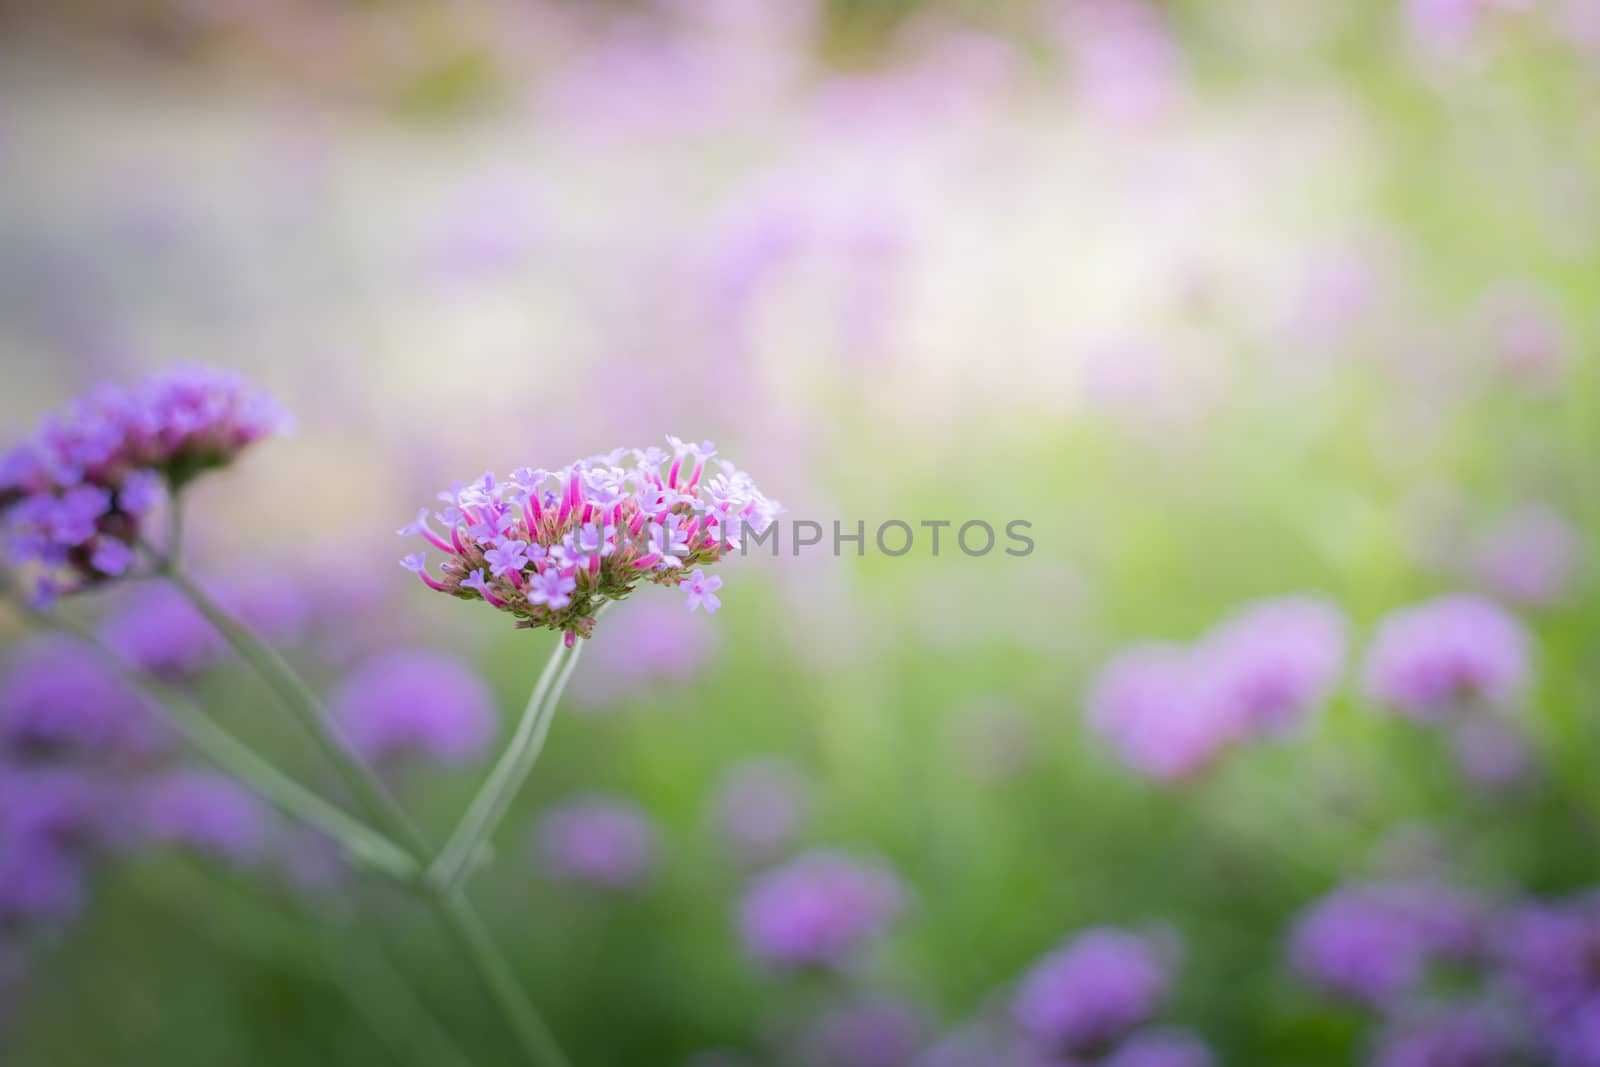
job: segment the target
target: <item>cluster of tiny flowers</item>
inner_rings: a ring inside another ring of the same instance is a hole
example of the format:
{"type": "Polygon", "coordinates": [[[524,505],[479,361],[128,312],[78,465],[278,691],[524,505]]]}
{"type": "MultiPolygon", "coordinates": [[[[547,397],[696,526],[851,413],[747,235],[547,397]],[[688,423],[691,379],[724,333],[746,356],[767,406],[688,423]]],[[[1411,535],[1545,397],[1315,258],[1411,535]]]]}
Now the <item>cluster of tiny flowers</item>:
{"type": "Polygon", "coordinates": [[[183,368],[160,373],[128,386],[106,385],[75,401],[68,409],[46,420],[34,437],[0,458],[0,533],[10,565],[42,567],[37,596],[43,599],[125,574],[134,562],[144,516],[158,503],[164,487],[178,487],[204,471],[228,464],[243,448],[286,424],[287,417],[274,401],[231,373],[207,368],[183,368]]]}
{"type": "Polygon", "coordinates": [[[1136,771],[1160,781],[1180,780],[1205,769],[1232,744],[1289,733],[1325,702],[1338,680],[1346,655],[1346,623],[1337,608],[1316,597],[1292,596],[1256,602],[1220,622],[1198,640],[1188,646],[1152,643],[1133,646],[1108,662],[1094,682],[1088,701],[1088,723],[1136,771]]]}
{"type": "Polygon", "coordinates": [[[670,453],[659,448],[621,449],[574,463],[559,471],[519,468],[504,483],[487,473],[479,481],[439,495],[445,506],[433,516],[445,529],[435,530],[426,507],[400,534],[419,536],[445,556],[438,578],[430,574],[424,552],[401,560],[431,588],[464,599],[478,599],[515,616],[519,628],[543,627],[564,632],[569,640],[589,636],[600,604],[627,596],[640,581],[677,586],[686,592],[688,608],[715,612],[722,580],[703,571],[739,545],[745,528],[761,534],[781,510],[743,472],[718,460],[719,473],[707,472],[716,450],[710,443],[694,444],[669,437],[670,453]]]}

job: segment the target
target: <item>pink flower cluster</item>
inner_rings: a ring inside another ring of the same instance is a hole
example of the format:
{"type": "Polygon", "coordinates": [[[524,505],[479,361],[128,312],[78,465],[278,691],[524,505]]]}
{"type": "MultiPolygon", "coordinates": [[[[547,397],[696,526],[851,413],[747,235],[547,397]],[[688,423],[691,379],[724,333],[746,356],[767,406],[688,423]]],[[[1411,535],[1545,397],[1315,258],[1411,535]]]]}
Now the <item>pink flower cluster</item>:
{"type": "Polygon", "coordinates": [[[715,446],[668,438],[671,453],[658,448],[624,449],[578,461],[559,471],[519,468],[503,483],[490,473],[473,483],[439,495],[446,506],[432,516],[445,530],[434,529],[426,507],[400,534],[421,537],[445,556],[438,578],[429,573],[425,553],[412,554],[400,562],[431,588],[460,598],[481,600],[516,617],[519,628],[543,627],[564,632],[568,640],[591,635],[596,610],[606,601],[624,598],[642,581],[677,586],[686,593],[688,608],[715,612],[722,580],[703,571],[739,545],[745,529],[762,534],[782,509],[760,492],[747,474],[720,460],[709,474],[715,446]]]}
{"type": "Polygon", "coordinates": [[[8,563],[15,566],[37,565],[45,569],[37,590],[43,598],[120,576],[133,564],[143,516],[156,505],[164,486],[176,489],[207,470],[227,465],[244,447],[288,424],[287,415],[274,401],[231,372],[189,366],[165,371],[128,386],[105,385],[78,399],[66,411],[48,418],[34,437],[0,458],[0,530],[8,563]]]}

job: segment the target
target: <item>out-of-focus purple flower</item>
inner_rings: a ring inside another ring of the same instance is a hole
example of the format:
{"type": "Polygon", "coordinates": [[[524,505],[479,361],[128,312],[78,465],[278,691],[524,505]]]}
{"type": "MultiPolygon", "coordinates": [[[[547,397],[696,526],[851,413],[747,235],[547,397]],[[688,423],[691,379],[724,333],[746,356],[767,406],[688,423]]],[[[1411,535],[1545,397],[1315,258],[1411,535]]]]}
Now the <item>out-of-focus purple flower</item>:
{"type": "Polygon", "coordinates": [[[736,855],[744,862],[761,862],[771,859],[790,844],[803,827],[810,809],[810,785],[805,775],[789,761],[773,758],[746,760],[729,771],[716,795],[715,819],[722,838],[736,855]]]}
{"type": "MultiPolygon", "coordinates": [[[[134,589],[100,625],[100,637],[130,662],[150,672],[169,678],[180,678],[208,669],[223,659],[229,652],[224,638],[179,591],[166,584],[152,584],[134,589]]],[[[271,642],[291,642],[303,633],[310,614],[305,598],[292,582],[282,576],[270,579],[254,577],[217,582],[211,591],[219,602],[271,642]]]]}
{"type": "Polygon", "coordinates": [[[481,755],[494,734],[496,726],[495,699],[481,677],[466,664],[454,658],[422,650],[395,650],[369,658],[339,684],[329,704],[346,740],[357,753],[374,762],[406,757],[419,757],[454,764],[465,763],[481,755]]]}
{"type": "Polygon", "coordinates": [[[1086,931],[1037,963],[1021,980],[1011,1006],[1012,1019],[1029,1038],[1051,1053],[1069,1055],[1091,1052],[1107,1047],[1150,1019],[1166,997],[1171,983],[1170,965],[1150,938],[1120,930],[1105,928],[1086,931]]]}
{"type": "Polygon", "coordinates": [[[656,868],[658,848],[656,834],[645,815],[635,806],[623,800],[598,794],[573,800],[547,813],[539,822],[536,840],[537,854],[545,875],[555,880],[588,887],[617,890],[637,889],[647,882],[656,868]]]}
{"type": "Polygon", "coordinates": [[[0,933],[10,926],[39,922],[55,922],[70,918],[80,909],[86,889],[87,863],[99,848],[114,839],[120,823],[116,791],[91,775],[66,769],[18,768],[0,763],[0,933]]]}
{"type": "Polygon", "coordinates": [[[141,799],[142,826],[147,837],[155,842],[186,847],[240,863],[253,862],[265,853],[273,825],[270,813],[254,794],[224,774],[201,770],[179,770],[146,783],[141,799]]]}
{"type": "Polygon", "coordinates": [[[205,471],[228,464],[244,447],[287,424],[287,418],[277,404],[233,374],[208,368],[182,368],[158,373],[128,387],[105,385],[78,399],[64,411],[46,420],[34,438],[0,458],[0,530],[10,564],[42,569],[41,583],[52,589],[69,591],[125,573],[142,532],[141,519],[154,503],[156,481],[179,487],[205,471]]]}
{"type": "Polygon", "coordinates": [[[804,1041],[807,1061],[837,1067],[907,1067],[930,1036],[930,1027],[926,1015],[913,1005],[894,998],[876,997],[834,1008],[816,1022],[804,1041]]]}
{"type": "Polygon", "coordinates": [[[1213,1067],[1216,1058],[1207,1044],[1191,1033],[1177,1029],[1163,1029],[1133,1035],[1104,1061],[1101,1067],[1213,1067]]]}
{"type": "Polygon", "coordinates": [[[54,758],[64,755],[103,759],[130,754],[147,753],[159,747],[166,736],[161,724],[132,688],[123,682],[92,647],[66,638],[50,637],[25,642],[13,650],[0,677],[0,743],[13,758],[54,758]]]}
{"type": "Polygon", "coordinates": [[[1136,771],[1158,781],[1169,782],[1189,778],[1209,767],[1232,738],[1235,726],[1219,703],[1206,700],[1200,688],[1192,652],[1178,645],[1143,644],[1124,651],[1103,667],[1094,682],[1086,705],[1089,727],[1108,741],[1122,759],[1136,771]]]}
{"type": "Polygon", "coordinates": [[[1159,8],[1140,0],[1064,0],[1056,6],[1060,12],[1060,29],[1058,35],[1068,52],[1076,88],[1090,109],[1115,119],[1144,119],[1168,110],[1182,90],[1181,54],[1159,8]]]}
{"type": "Polygon", "coordinates": [[[1534,756],[1525,735],[1516,725],[1488,715],[1473,715],[1453,725],[1451,732],[1451,750],[1457,766],[1469,781],[1488,789],[1512,789],[1527,783],[1534,771],[1534,756]]]}
{"type": "Polygon", "coordinates": [[[1585,551],[1584,537],[1560,512],[1546,505],[1526,505],[1504,516],[1477,536],[1472,563],[1476,579],[1489,592],[1508,601],[1537,605],[1551,604],[1571,594],[1580,572],[1585,551]]]}
{"type": "Polygon", "coordinates": [[[1324,600],[1307,596],[1290,596],[1263,601],[1247,607],[1208,631],[1197,650],[1203,699],[1221,702],[1220,717],[1236,724],[1243,735],[1279,735],[1294,727],[1324,702],[1337,681],[1346,657],[1346,623],[1340,610],[1324,600]]]}
{"type": "Polygon", "coordinates": [[[592,706],[614,702],[633,692],[661,682],[686,681],[700,671],[715,655],[719,641],[717,629],[701,617],[690,615],[665,600],[650,598],[631,603],[626,611],[616,611],[607,617],[606,639],[587,651],[573,678],[573,691],[578,700],[592,706]]]}
{"type": "Polygon", "coordinates": [[[59,849],[30,843],[0,839],[0,934],[15,926],[63,921],[73,917],[81,910],[86,891],[87,877],[83,862],[79,857],[59,849]]]}
{"type": "Polygon", "coordinates": [[[1431,722],[1448,718],[1469,704],[1506,705],[1514,702],[1528,684],[1530,673],[1530,639],[1521,622],[1490,601],[1467,595],[1451,595],[1393,612],[1380,624],[1365,662],[1364,679],[1367,695],[1378,704],[1391,707],[1418,721],[1431,722]]]}
{"type": "Polygon", "coordinates": [[[1407,25],[1418,45],[1433,55],[1458,55],[1469,49],[1487,17],[1497,12],[1515,12],[1530,7],[1529,0],[1408,0],[1405,9],[1407,25]]]}
{"type": "Polygon", "coordinates": [[[1376,1067],[1499,1067],[1517,1061],[1516,1048],[1506,1022],[1480,1006],[1469,1005],[1413,1011],[1390,1023],[1380,1037],[1370,1062],[1376,1067]]]}
{"type": "Polygon", "coordinates": [[[590,636],[599,605],[627,596],[643,581],[685,589],[689,606],[716,610],[720,580],[703,572],[741,544],[746,529],[763,534],[782,508],[762,494],[748,475],[715,456],[715,446],[667,436],[669,448],[623,449],[579,460],[557,472],[520,468],[502,483],[492,473],[441,496],[449,506],[432,517],[426,507],[399,533],[420,538],[446,557],[436,579],[417,555],[401,561],[430,588],[462,599],[483,601],[516,617],[518,628],[544,627],[562,632],[569,643],[590,636]]]}
{"type": "MultiPolygon", "coordinates": [[[[1567,327],[1559,310],[1546,293],[1525,282],[1510,281],[1497,284],[1481,298],[1477,311],[1477,318],[1486,337],[1497,369],[1513,382],[1533,390],[1546,390],[1560,384],[1571,361],[1572,346],[1567,327]]],[[[1496,0],[1477,0],[1478,5],[1494,4],[1496,0]]],[[[1502,5],[1515,0],[1497,0],[1502,5]]]]}
{"type": "Polygon", "coordinates": [[[1293,966],[1308,981],[1327,991],[1376,1007],[1390,1006],[1415,988],[1433,960],[1465,958],[1480,950],[1485,934],[1486,915],[1480,902],[1468,893],[1432,883],[1367,883],[1342,887],[1322,898],[1301,915],[1291,938],[1290,953],[1293,966]]]}
{"type": "MultiPolygon", "coordinates": [[[[1585,1020],[1590,1038],[1600,1038],[1600,1019],[1593,1018],[1600,1003],[1600,974],[1594,963],[1600,956],[1600,895],[1592,893],[1561,901],[1528,905],[1513,911],[1497,930],[1496,953],[1503,975],[1530,1012],[1542,1032],[1549,1034],[1570,1026],[1582,1031],[1585,1020]]],[[[1600,1039],[1589,1047],[1600,1054],[1600,1039]]]]}
{"type": "Polygon", "coordinates": [[[839,966],[886,931],[904,907],[904,891],[897,877],[885,866],[863,862],[840,853],[821,851],[807,853],[756,877],[744,895],[739,912],[739,927],[746,950],[758,961],[782,968],[839,966]]]}

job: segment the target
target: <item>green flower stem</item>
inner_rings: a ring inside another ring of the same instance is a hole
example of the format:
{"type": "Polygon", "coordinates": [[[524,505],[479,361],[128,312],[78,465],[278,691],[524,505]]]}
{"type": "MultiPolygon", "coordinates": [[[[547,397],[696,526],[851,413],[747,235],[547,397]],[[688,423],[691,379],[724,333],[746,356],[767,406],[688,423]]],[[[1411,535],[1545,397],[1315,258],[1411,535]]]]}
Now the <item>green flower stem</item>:
{"type": "Polygon", "coordinates": [[[323,709],[320,700],[281,655],[249,627],[217,603],[170,558],[160,560],[160,569],[281,699],[322,751],[370,818],[423,865],[431,852],[419,831],[375,774],[359,760],[339,737],[323,709]]]}
{"type": "Polygon", "coordinates": [[[429,871],[429,878],[451,890],[458,888],[472,869],[477,855],[485,848],[531,771],[542,750],[555,707],[579,659],[583,643],[569,647],[559,640],[530,696],[512,738],[429,871]]]}
{"type": "MultiPolygon", "coordinates": [[[[419,830],[369,768],[362,764],[339,739],[317,696],[275,649],[208,596],[168,557],[158,562],[162,571],[281,698],[331,761],[377,825],[400,844],[419,867],[426,868],[433,854],[419,830]]],[[[534,1067],[569,1067],[569,1063],[550,1031],[529,1000],[468,900],[430,877],[424,877],[414,882],[439,914],[534,1067]]]]}
{"type": "Polygon", "coordinates": [[[134,688],[163,711],[188,743],[290,816],[312,826],[339,843],[348,855],[401,881],[413,880],[421,870],[412,855],[378,832],[323,799],[256,753],[252,748],[210,718],[177,688],[130,668],[89,630],[41,613],[28,612],[39,625],[66,632],[101,651],[112,668],[134,688]]]}
{"type": "Polygon", "coordinates": [[[572,1067],[570,1062],[547,1024],[529,1001],[522,986],[477,913],[465,896],[428,882],[430,901],[517,1037],[530,1062],[547,1067],[572,1067]]]}

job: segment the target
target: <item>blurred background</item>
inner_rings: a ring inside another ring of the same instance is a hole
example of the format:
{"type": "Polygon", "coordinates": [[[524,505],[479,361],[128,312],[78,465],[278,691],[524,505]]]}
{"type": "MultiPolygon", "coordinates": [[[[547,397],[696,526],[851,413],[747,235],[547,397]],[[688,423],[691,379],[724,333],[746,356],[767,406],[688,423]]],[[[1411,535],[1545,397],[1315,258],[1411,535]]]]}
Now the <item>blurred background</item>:
{"type": "MultiPolygon", "coordinates": [[[[534,777],[473,894],[577,1064],[834,1067],[1600,1064],[1600,777],[1600,607],[1592,594],[1600,504],[1600,4],[1592,0],[927,0],[0,3],[0,445],[91,385],[185,362],[227,366],[270,388],[297,425],[194,489],[188,535],[202,573],[315,680],[436,839],[453,824],[512,724],[554,640],[420,588],[393,533],[451,483],[681,436],[712,439],[795,518],[868,529],[864,555],[816,547],[731,561],[715,619],[648,588],[603,619],[534,777]],[[1032,554],[966,557],[947,538],[964,521],[1031,522],[1032,554]],[[870,532],[889,520],[953,522],[937,557],[923,533],[904,557],[877,552],[870,532]]],[[[184,752],[82,649],[0,624],[0,1064],[509,1063],[500,1025],[418,905],[371,882],[184,752]],[[87,750],[30,744],[28,722],[90,721],[87,750]],[[46,846],[18,827],[50,822],[46,846]]],[[[71,611],[303,774],[318,770],[257,680],[159,587],[79,597],[71,611]]]]}

